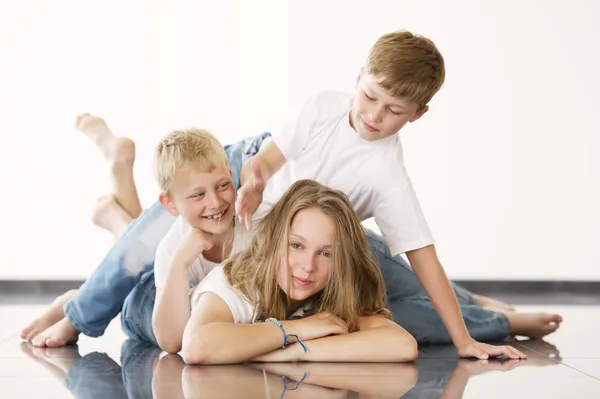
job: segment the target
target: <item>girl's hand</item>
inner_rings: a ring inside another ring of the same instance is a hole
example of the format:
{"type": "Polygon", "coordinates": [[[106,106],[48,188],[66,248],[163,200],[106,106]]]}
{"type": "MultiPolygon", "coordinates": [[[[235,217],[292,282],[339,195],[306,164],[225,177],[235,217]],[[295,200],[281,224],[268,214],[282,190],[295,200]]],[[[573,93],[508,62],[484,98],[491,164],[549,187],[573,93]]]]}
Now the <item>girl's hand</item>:
{"type": "MultiPolygon", "coordinates": [[[[282,324],[287,334],[296,334],[300,340],[309,340],[323,337],[331,335],[338,335],[348,333],[348,329],[345,323],[339,318],[328,313],[321,313],[301,319],[282,322],[282,324]]],[[[288,339],[292,340],[295,338],[291,337],[288,339]]]]}

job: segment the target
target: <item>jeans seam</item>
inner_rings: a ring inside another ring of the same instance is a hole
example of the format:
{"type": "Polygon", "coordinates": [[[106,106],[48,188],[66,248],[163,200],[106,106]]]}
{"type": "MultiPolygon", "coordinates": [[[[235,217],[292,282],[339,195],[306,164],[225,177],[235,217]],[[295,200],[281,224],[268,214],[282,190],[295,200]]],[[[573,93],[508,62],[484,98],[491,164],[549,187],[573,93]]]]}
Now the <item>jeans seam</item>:
{"type": "MultiPolygon", "coordinates": [[[[149,274],[143,276],[139,283],[137,288],[143,287],[143,291],[140,292],[141,298],[139,302],[136,307],[135,311],[137,315],[143,315],[143,310],[146,306],[149,301],[155,302],[149,294],[155,289],[154,283],[148,285],[147,280],[151,277],[149,274]]],[[[131,317],[127,314],[128,315],[124,315],[122,319],[128,324],[135,327],[133,332],[129,327],[129,333],[133,334],[138,340],[147,341],[147,338],[140,334],[141,331],[145,331],[145,325],[143,317],[131,317]]]]}
{"type": "Polygon", "coordinates": [[[74,328],[79,332],[89,337],[98,337],[103,334],[103,330],[95,330],[88,327],[83,324],[84,323],[79,322],[76,316],[76,311],[71,309],[69,302],[66,303],[64,310],[64,314],[74,328]]]}

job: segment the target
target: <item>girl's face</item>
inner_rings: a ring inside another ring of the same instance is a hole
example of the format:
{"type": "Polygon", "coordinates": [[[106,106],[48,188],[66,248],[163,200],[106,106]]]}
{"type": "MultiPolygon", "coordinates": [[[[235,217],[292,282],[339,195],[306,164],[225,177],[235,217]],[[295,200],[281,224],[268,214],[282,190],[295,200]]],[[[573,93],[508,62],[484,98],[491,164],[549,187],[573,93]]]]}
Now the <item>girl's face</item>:
{"type": "Polygon", "coordinates": [[[335,235],[335,226],[333,220],[317,207],[311,207],[298,212],[293,219],[290,228],[290,233],[288,239],[287,260],[288,268],[283,262],[277,275],[277,282],[282,290],[287,294],[293,304],[305,300],[323,289],[327,284],[331,276],[332,268],[332,252],[335,235]],[[291,281],[288,285],[288,275],[291,281]]]}

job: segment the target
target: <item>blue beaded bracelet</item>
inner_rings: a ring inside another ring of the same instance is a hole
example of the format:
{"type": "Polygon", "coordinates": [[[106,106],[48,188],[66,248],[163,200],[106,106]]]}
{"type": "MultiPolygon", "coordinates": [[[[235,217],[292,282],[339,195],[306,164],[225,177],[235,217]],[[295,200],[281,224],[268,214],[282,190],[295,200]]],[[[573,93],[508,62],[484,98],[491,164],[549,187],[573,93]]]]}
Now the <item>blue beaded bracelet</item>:
{"type": "Polygon", "coordinates": [[[282,349],[287,348],[285,347],[291,343],[288,341],[288,337],[294,337],[296,340],[302,347],[306,354],[307,350],[305,346],[301,341],[296,334],[287,334],[284,329],[280,321],[275,318],[271,317],[265,320],[265,322],[272,322],[276,324],[281,330],[284,336],[284,342],[280,349],[282,349]]]}

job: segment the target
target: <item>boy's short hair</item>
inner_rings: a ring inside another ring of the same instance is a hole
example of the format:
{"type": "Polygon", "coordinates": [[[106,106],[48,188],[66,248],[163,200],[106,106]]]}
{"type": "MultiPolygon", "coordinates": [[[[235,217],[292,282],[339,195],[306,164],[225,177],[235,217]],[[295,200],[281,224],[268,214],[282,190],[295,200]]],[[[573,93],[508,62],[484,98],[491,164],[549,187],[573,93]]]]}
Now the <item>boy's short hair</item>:
{"type": "Polygon", "coordinates": [[[190,165],[200,172],[210,172],[221,165],[228,166],[227,157],[223,147],[219,141],[209,132],[205,130],[196,128],[191,128],[182,130],[174,130],[164,137],[158,145],[155,151],[154,162],[155,176],[162,191],[168,194],[170,185],[176,174],[183,167],[190,165]]]}
{"type": "Polygon", "coordinates": [[[432,40],[419,35],[415,35],[406,31],[396,31],[384,35],[378,39],[371,49],[365,67],[364,71],[382,80],[378,83],[384,88],[389,91],[392,96],[407,98],[415,102],[422,108],[426,106],[443,84],[445,77],[444,59],[432,40]]]}

